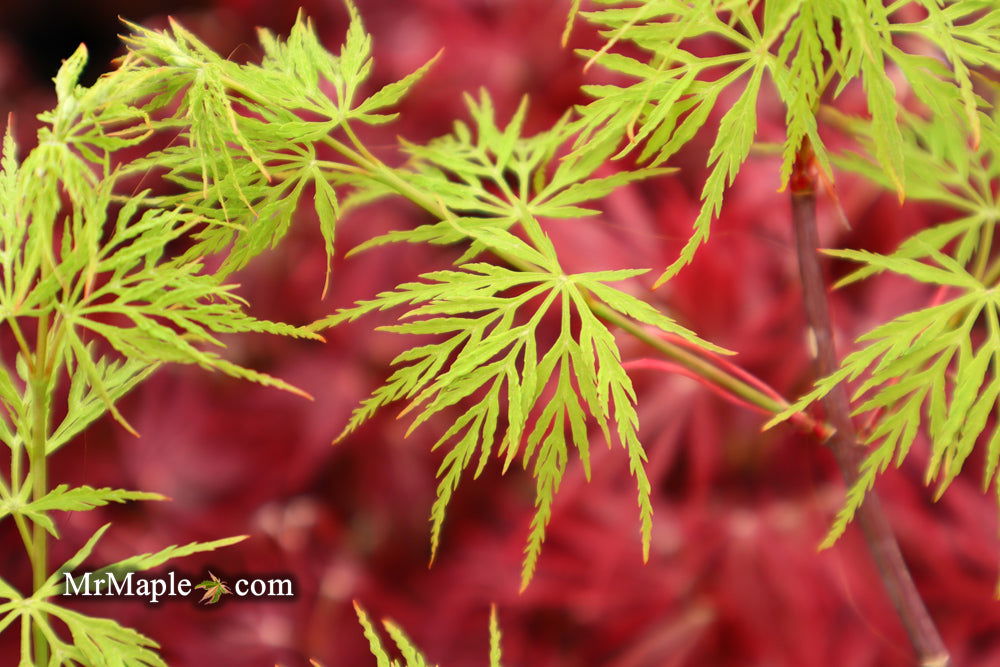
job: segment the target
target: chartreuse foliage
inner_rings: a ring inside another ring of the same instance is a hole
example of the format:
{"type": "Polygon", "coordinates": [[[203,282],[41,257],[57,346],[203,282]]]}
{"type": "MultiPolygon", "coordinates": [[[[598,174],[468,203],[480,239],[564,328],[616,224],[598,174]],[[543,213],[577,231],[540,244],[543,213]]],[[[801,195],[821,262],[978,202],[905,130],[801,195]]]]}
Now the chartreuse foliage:
{"type": "Polygon", "coordinates": [[[977,143],[983,135],[970,68],[1000,65],[1000,23],[993,0],[898,0],[887,5],[883,0],[769,0],[763,3],[747,0],[707,0],[699,3],[680,0],[596,0],[607,8],[582,14],[608,41],[600,51],[580,51],[585,57],[636,81],[627,84],[584,86],[593,101],[580,109],[585,125],[577,140],[577,153],[587,153],[593,145],[626,132],[628,139],[622,154],[642,145],[639,158],[656,166],[665,162],[694,137],[717,105],[727,104],[707,160],[711,170],[701,193],[703,206],[694,224],[694,233],[676,262],[658,279],[663,283],[692,258],[698,246],[708,238],[711,222],[721,209],[724,193],[749,155],[757,125],[757,102],[767,76],[786,109],[786,128],[780,185],[787,185],[798,147],[807,139],[812,144],[819,167],[828,179],[831,159],[817,128],[816,111],[825,94],[836,97],[853,81],[861,80],[871,119],[872,157],[901,199],[906,191],[905,141],[898,122],[900,107],[889,71],[896,67],[919,100],[948,117],[958,113],[977,143]],[[725,47],[706,55],[693,41],[711,36],[725,47]],[[640,57],[632,50],[617,52],[615,47],[626,43],[638,48],[640,57]],[[940,51],[942,60],[925,54],[929,46],[940,51]]]}
{"type": "Polygon", "coordinates": [[[415,320],[383,329],[405,334],[440,334],[444,340],[406,350],[392,362],[400,368],[356,410],[341,437],[351,432],[383,406],[401,399],[409,400],[404,412],[416,413],[411,429],[462,401],[475,402],[441,435],[436,447],[452,442],[439,471],[440,482],[431,515],[432,560],[436,552],[446,508],[463,474],[475,459],[474,478],[479,476],[494,451],[507,468],[517,457],[536,480],[535,514],[528,539],[522,573],[522,588],[528,585],[536,566],[557,491],[573,447],[590,477],[588,420],[594,420],[610,445],[611,431],[624,447],[638,487],[643,554],[648,556],[652,512],[634,404],[636,398],[611,331],[591,310],[596,301],[620,315],[718,351],[645,302],[607,284],[642,275],[647,269],[568,274],[560,266],[555,248],[541,226],[543,218],[589,215],[598,212],[579,205],[602,198],[619,185],[666,171],[652,168],[598,178],[592,174],[616,148],[617,138],[581,156],[558,156],[579,130],[580,123],[564,117],[551,129],[527,138],[520,133],[527,104],[523,102],[505,127],[498,126],[489,96],[484,92],[479,100],[467,99],[475,129],[457,122],[453,133],[420,146],[403,142],[413,161],[383,183],[422,204],[438,221],[376,237],[354,251],[394,241],[468,244],[457,271],[436,271],[339,312],[313,326],[320,328],[353,320],[369,312],[411,304],[417,306],[400,317],[415,320]],[[559,319],[559,335],[546,345],[537,330],[550,310],[559,319]],[[508,266],[470,260],[487,250],[508,266]]]}
{"type": "MultiPolygon", "coordinates": [[[[599,211],[580,205],[603,198],[615,188],[635,180],[666,173],[668,169],[642,169],[601,177],[591,177],[616,149],[617,140],[613,139],[593,148],[586,156],[558,156],[559,152],[578,134],[582,122],[565,115],[549,129],[529,137],[522,136],[523,123],[527,109],[527,99],[523,100],[506,126],[497,125],[491,97],[483,90],[478,100],[465,96],[474,125],[456,121],[453,132],[423,145],[403,141],[402,148],[412,159],[408,169],[397,170],[395,174],[403,183],[434,201],[431,212],[445,219],[410,230],[397,231],[373,238],[353,249],[352,253],[394,241],[417,243],[450,244],[469,240],[471,230],[509,229],[527,217],[565,218],[593,215],[599,211]]],[[[489,244],[485,239],[474,239],[468,257],[473,256],[489,244]]]]}
{"type": "MultiPolygon", "coordinates": [[[[536,508],[522,574],[522,586],[530,580],[571,441],[587,467],[586,416],[607,432],[612,420],[637,474],[641,472],[628,382],[616,353],[600,358],[597,342],[613,340],[590,308],[621,274],[589,278],[564,274],[544,229],[545,218],[588,215],[595,211],[584,206],[630,180],[652,176],[704,126],[720,99],[735,100],[722,116],[709,157],[710,168],[693,237],[659,282],[676,273],[708,236],[711,219],[719,212],[725,190],[749,156],[756,130],[758,95],[772,85],[785,108],[787,129],[779,184],[786,187],[800,146],[808,141],[824,181],[831,182],[833,162],[818,130],[818,107],[857,80],[863,91],[871,118],[847,124],[869,148],[867,161],[834,156],[844,167],[862,170],[900,195],[921,198],[930,185],[913,147],[929,122],[936,128],[925,151],[947,162],[940,199],[952,202],[964,193],[975,210],[970,219],[947,228],[963,236],[955,261],[962,263],[975,251],[982,281],[995,214],[991,185],[996,177],[980,164],[995,141],[995,126],[974,86],[973,68],[997,68],[1000,22],[985,2],[810,2],[791,0],[763,3],[728,0],[705,2],[599,0],[610,7],[582,14],[609,40],[602,50],[581,52],[591,60],[636,80],[632,84],[584,87],[593,100],[535,136],[521,136],[526,107],[523,102],[505,127],[498,124],[488,95],[468,99],[473,124],[456,123],[453,133],[422,146],[403,142],[412,163],[390,175],[377,174],[378,192],[396,191],[433,213],[435,222],[373,238],[352,252],[390,242],[469,243],[456,271],[432,273],[327,318],[320,326],[351,320],[371,310],[413,304],[403,317],[415,320],[386,329],[407,334],[440,334],[440,341],[402,352],[390,379],[356,410],[345,435],[389,402],[404,400],[415,417],[412,428],[461,400],[475,403],[437,441],[452,444],[439,471],[441,481],[432,514],[432,551],[436,549],[446,505],[464,471],[476,460],[475,477],[494,451],[508,464],[518,456],[536,478],[536,508]],[[596,167],[635,149],[652,167],[595,179],[596,167]],[[931,120],[904,110],[886,70],[896,67],[931,120]],[[540,349],[536,325],[549,309],[559,313],[561,330],[552,346],[540,349]],[[470,262],[487,249],[510,268],[470,262]],[[707,36],[725,47],[709,55],[692,43],[707,36]],[[929,57],[919,38],[940,50],[943,58],[929,57]],[[600,388],[617,386],[628,401],[600,388]],[[978,158],[969,159],[969,145],[981,150],[978,158]]],[[[966,353],[958,359],[975,359],[972,389],[959,391],[936,439],[940,444],[957,435],[966,455],[992,400],[980,396],[988,355],[966,353]]],[[[690,333],[612,304],[623,315],[691,339],[690,333]]],[[[891,419],[876,426],[875,441],[897,427],[911,442],[915,421],[903,427],[891,419]]],[[[893,379],[900,367],[887,365],[874,387],[887,382],[890,395],[903,390],[893,379]]],[[[849,501],[856,507],[871,480],[871,465],[849,501]]],[[[638,477],[645,539],[649,507],[642,477],[638,477]]],[[[940,453],[952,475],[964,457],[940,453]]],[[[977,312],[969,311],[963,332],[969,340],[977,312]]],[[[959,284],[942,277],[954,263],[933,274],[945,285],[959,284]]],[[[939,357],[937,372],[951,371],[946,358],[939,357]]],[[[948,232],[928,232],[946,245],[948,232]]],[[[844,513],[836,527],[841,530],[850,513],[844,513]]],[[[906,248],[923,247],[920,236],[906,248]]]]}
{"type": "Polygon", "coordinates": [[[421,276],[423,282],[409,283],[333,315],[325,324],[352,320],[368,312],[407,304],[417,306],[401,316],[405,323],[381,328],[401,334],[442,334],[443,340],[405,350],[392,362],[400,368],[356,410],[341,437],[353,431],[383,405],[405,398],[409,401],[403,413],[415,412],[410,431],[426,420],[465,399],[475,400],[440,438],[436,447],[454,441],[439,470],[440,482],[432,512],[432,558],[437,549],[445,509],[464,471],[476,459],[474,478],[479,476],[494,450],[506,469],[517,457],[536,479],[536,512],[531,527],[522,574],[522,588],[528,584],[536,566],[555,495],[566,467],[570,446],[575,448],[590,478],[588,416],[595,421],[610,445],[610,426],[626,450],[631,471],[637,480],[644,556],[648,554],[651,523],[650,487],[642,466],[646,457],[638,439],[634,389],[622,365],[613,334],[591,311],[590,300],[596,300],[623,315],[702,345],[708,345],[643,301],[606,284],[642,274],[645,270],[563,274],[549,245],[538,251],[507,232],[493,228],[486,237],[492,245],[523,261],[536,260],[541,270],[514,270],[487,263],[462,264],[457,271],[438,271],[421,276]],[[546,345],[536,330],[550,309],[559,314],[559,332],[554,342],[546,345]]]}
{"type": "MultiPolygon", "coordinates": [[[[877,477],[891,463],[902,464],[923,424],[929,437],[932,454],[925,474],[928,485],[936,480],[939,497],[958,474],[979,441],[986,447],[983,489],[993,485],[1000,499],[997,475],[1000,462],[1000,430],[998,424],[1000,389],[1000,261],[991,255],[1000,208],[996,185],[1000,177],[1000,137],[996,107],[979,115],[976,127],[981,128],[978,148],[971,148],[976,139],[970,126],[944,115],[928,120],[909,113],[900,130],[907,197],[942,204],[956,211],[958,218],[917,232],[889,255],[853,250],[832,250],[828,253],[863,265],[839,283],[846,284],[887,270],[934,288],[931,306],[901,315],[858,338],[859,349],[846,357],[838,371],[816,383],[816,388],[772,421],[783,419],[826,395],[836,384],[863,379],[854,391],[855,413],[875,419],[865,438],[874,448],[861,467],[859,479],[852,488],[824,544],[831,545],[850,521],[877,477]]],[[[861,140],[869,152],[843,156],[837,163],[892,188],[892,183],[875,159],[875,123],[840,119],[861,140]]]]}
{"type": "MultiPolygon", "coordinates": [[[[58,535],[55,511],[84,511],[113,502],[166,499],[157,493],[48,483],[47,456],[67,445],[93,421],[108,413],[134,433],[115,403],[164,363],[187,363],[305,396],[303,391],[275,377],[239,365],[219,352],[228,334],[255,332],[322,340],[318,334],[303,327],[255,319],[227,276],[281,239],[304,192],[311,192],[328,254],[333,252],[334,224],[341,211],[336,187],[374,183],[366,160],[333,137],[350,131],[346,123],[372,124],[392,120],[386,109],[399,100],[424,69],[367,97],[360,90],[371,68],[370,41],[352,7],[352,22],[339,57],[323,50],[309,24],[300,17],[286,42],[263,32],[264,61],[242,66],[219,57],[179,25],[161,33],[134,26],[127,53],[118,68],[88,87],[77,84],[88,54],[82,45],[63,65],[55,79],[57,107],[42,114],[37,144],[20,159],[9,126],[4,137],[0,173],[0,321],[15,353],[0,366],[0,436],[11,457],[7,474],[0,476],[0,518],[14,521],[32,568],[33,588],[29,595],[0,578],[0,629],[21,628],[21,664],[162,665],[154,641],[107,619],[93,618],[57,605],[63,573],[81,566],[107,528],[99,529],[75,556],[54,573],[48,566],[47,540],[58,535]],[[169,148],[154,151],[152,138],[169,138],[169,148]],[[319,155],[321,143],[327,153],[341,150],[342,161],[319,155]]],[[[134,571],[157,567],[171,559],[232,544],[244,538],[234,537],[132,557],[98,571],[134,571]]]]}
{"type": "MultiPolygon", "coordinates": [[[[1000,386],[1000,318],[995,297],[1000,268],[991,250],[997,209],[997,113],[979,94],[974,71],[1000,65],[1000,19],[991,0],[878,0],[711,0],[707,2],[598,0],[607,8],[584,14],[609,40],[602,50],[582,54],[635,80],[628,85],[587,86],[592,100],[533,137],[523,134],[526,101],[502,127],[485,92],[467,101],[473,121],[425,145],[402,142],[408,163],[390,168],[363,144],[357,130],[394,119],[392,109],[432,63],[368,95],[372,45],[352,4],[345,42],[336,54],[326,50],[301,16],[285,40],[261,31],[262,61],[238,64],[221,57],[176,23],[162,33],[134,25],[119,67],[88,88],[77,83],[87,56],[83,46],[67,60],[55,79],[58,105],[42,115],[37,144],[19,161],[10,130],[5,133],[0,170],[0,318],[15,355],[0,366],[0,438],[10,451],[9,475],[0,476],[0,518],[14,521],[32,566],[33,590],[28,596],[0,578],[0,632],[20,621],[22,664],[162,664],[154,641],[108,620],[89,617],[56,605],[61,575],[88,559],[105,525],[56,573],[48,568],[47,539],[59,535],[52,511],[84,511],[113,502],[163,499],[155,493],[49,483],[46,458],[106,413],[133,431],[115,403],[164,363],[186,363],[300,394],[299,388],[240,365],[220,353],[225,334],[254,332],[319,339],[317,332],[376,310],[406,308],[391,333],[432,335],[396,357],[394,373],[353,414],[344,435],[389,403],[404,400],[414,428],[440,414],[451,421],[437,442],[446,449],[431,518],[432,553],[437,550],[447,505],[463,475],[478,476],[494,454],[507,467],[517,459],[536,480],[536,505],[522,569],[522,587],[530,582],[572,448],[589,476],[591,427],[622,445],[637,486],[643,552],[649,554],[651,505],[633,389],[607,318],[635,332],[641,325],[722,353],[617,284],[646,273],[639,269],[579,273],[566,271],[545,229],[550,218],[591,216],[593,203],[630,181],[664,174],[663,164],[689,142],[722,98],[733,100],[717,127],[694,235],[661,282],[691,259],[754,143],[758,95],[772,86],[785,106],[787,128],[780,182],[785,186],[802,143],[809,140],[825,179],[835,163],[873,178],[899,194],[951,205],[962,217],[918,234],[888,257],[854,250],[833,253],[864,265],[851,279],[887,270],[939,287],[936,303],[873,330],[839,370],[781,417],[794,413],[841,382],[865,376],[856,410],[880,415],[867,438],[876,446],[831,536],[842,530],[880,469],[906,455],[921,424],[927,424],[935,452],[927,475],[947,487],[996,412],[1000,386]],[[256,320],[228,277],[282,239],[304,197],[315,210],[328,260],[334,252],[335,226],[345,208],[385,194],[400,194],[433,215],[431,223],[372,239],[354,251],[396,241],[460,246],[453,269],[430,272],[306,327],[256,320]],[[871,118],[839,121],[867,147],[865,156],[831,156],[818,132],[817,109],[858,79],[871,118]],[[598,176],[607,161],[636,149],[648,168],[598,176]],[[895,67],[927,114],[904,112],[888,71],[895,67]],[[692,42],[706,37],[727,47],[709,56],[692,42]]],[[[140,570],[243,539],[237,537],[164,549],[107,566],[108,571],[140,570]]],[[[386,625],[408,665],[427,663],[397,627],[386,625]]],[[[358,614],[379,664],[393,665],[365,614],[358,614]]],[[[988,446],[986,483],[997,476],[1000,440],[994,425],[988,446]]],[[[490,660],[499,665],[499,635],[493,618],[490,660]]]]}
{"type": "MultiPolygon", "coordinates": [[[[95,532],[83,547],[54,573],[27,599],[0,578],[0,597],[8,601],[0,605],[0,632],[19,619],[23,628],[33,625],[44,635],[50,653],[50,664],[117,665],[166,665],[156,652],[158,645],[154,640],[109,619],[88,616],[49,601],[63,592],[63,573],[75,570],[88,558],[96,544],[110,526],[106,524],[95,532]],[[72,642],[64,641],[53,622],[57,618],[70,632],[72,642]]],[[[247,536],[239,536],[203,543],[193,543],[183,546],[171,546],[155,554],[142,554],[95,571],[95,577],[106,571],[133,572],[153,568],[175,558],[228,546],[243,540],[247,536]]],[[[30,634],[22,629],[22,664],[31,664],[30,634]]],[[[73,507],[57,507],[65,510],[84,509],[73,507]]],[[[140,497],[128,499],[149,499],[140,497]]]]}
{"type": "Polygon", "coordinates": [[[756,130],[756,106],[767,76],[785,107],[786,125],[780,185],[786,187],[801,144],[810,143],[822,179],[830,185],[832,164],[863,174],[905,198],[942,203],[958,211],[958,219],[917,233],[890,256],[851,250],[828,251],[832,255],[864,264],[847,282],[887,270],[939,288],[931,307],[903,315],[859,338],[864,347],[848,356],[839,370],[771,422],[789,418],[842,382],[865,378],[855,391],[855,414],[866,414],[873,427],[863,435],[874,448],[824,544],[830,545],[843,531],[878,475],[892,460],[903,462],[922,424],[927,427],[933,453],[927,472],[928,483],[937,479],[939,495],[956,476],[982,434],[989,430],[984,485],[995,482],[1000,456],[1000,433],[995,426],[1000,388],[1000,334],[995,293],[1000,267],[992,253],[994,232],[1000,213],[997,198],[997,113],[993,99],[983,99],[981,90],[996,86],[977,74],[1000,70],[1000,14],[994,1],[897,0],[770,1],[712,0],[708,2],[597,0],[604,8],[583,14],[608,40],[599,51],[580,51],[588,60],[625,75],[630,83],[584,87],[594,100],[578,109],[582,118],[573,156],[585,158],[596,146],[623,134],[628,138],[618,156],[639,148],[639,161],[656,166],[666,162],[692,138],[723,98],[733,99],[722,116],[708,158],[709,172],[692,238],[658,282],[664,282],[691,259],[698,246],[708,238],[711,220],[721,209],[724,192],[749,155],[756,130]],[[833,100],[858,79],[868,107],[868,119],[849,119],[830,111],[833,124],[855,135],[865,154],[831,155],[818,132],[821,103],[833,100]],[[906,95],[915,100],[916,113],[899,103],[906,95]],[[705,36],[714,38],[716,50],[705,49],[705,36]]]}
{"type": "MultiPolygon", "coordinates": [[[[378,667],[431,667],[431,663],[427,660],[398,625],[388,620],[383,621],[383,625],[402,657],[403,663],[391,657],[374,626],[365,611],[355,602],[355,610],[372,654],[376,657],[378,667]]],[[[489,633],[489,667],[501,667],[501,635],[495,607],[490,612],[489,633]]]]}
{"type": "Polygon", "coordinates": [[[331,136],[351,123],[378,124],[391,121],[396,114],[386,113],[423,74],[431,63],[365,98],[358,91],[371,71],[371,43],[353,6],[349,6],[352,21],[339,57],[323,49],[309,23],[300,17],[284,42],[263,30],[259,33],[265,56],[260,64],[238,64],[222,58],[175,23],[171,32],[155,32],[133,25],[137,33],[126,39],[131,51],[117,74],[137,81],[135,85],[148,81],[156,95],[143,110],[149,113],[176,100],[180,105],[162,128],[178,127],[183,141],[131,164],[130,171],[143,172],[152,168],[167,170],[166,179],[183,187],[180,194],[154,198],[158,205],[181,207],[215,223],[199,230],[188,257],[228,250],[218,274],[224,275],[245,265],[251,258],[278,242],[286,232],[303,193],[310,187],[328,257],[333,253],[335,222],[341,212],[336,187],[370,183],[366,160],[331,136]],[[347,161],[320,156],[322,146],[343,149],[347,161]],[[333,97],[323,92],[323,85],[332,86],[333,97]]]}

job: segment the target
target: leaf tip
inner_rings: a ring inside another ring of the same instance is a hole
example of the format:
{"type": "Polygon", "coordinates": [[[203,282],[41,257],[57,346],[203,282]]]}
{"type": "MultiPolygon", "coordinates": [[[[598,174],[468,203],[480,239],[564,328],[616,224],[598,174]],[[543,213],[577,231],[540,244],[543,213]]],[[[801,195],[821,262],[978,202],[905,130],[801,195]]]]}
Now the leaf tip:
{"type": "Polygon", "coordinates": [[[286,391],[295,395],[314,402],[315,398],[309,393],[297,387],[290,385],[286,386],[286,391]]]}
{"type": "Polygon", "coordinates": [[[129,433],[135,437],[141,437],[138,431],[114,408],[112,411],[113,418],[129,433]]]}

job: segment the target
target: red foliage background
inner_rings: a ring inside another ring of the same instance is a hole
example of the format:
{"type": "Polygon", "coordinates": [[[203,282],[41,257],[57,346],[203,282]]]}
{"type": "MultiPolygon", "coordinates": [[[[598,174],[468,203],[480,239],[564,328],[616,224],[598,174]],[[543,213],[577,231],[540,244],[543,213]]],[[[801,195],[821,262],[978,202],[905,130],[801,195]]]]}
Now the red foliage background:
{"type": "MultiPolygon", "coordinates": [[[[87,613],[110,615],[158,640],[172,665],[305,665],[310,657],[329,665],[373,665],[350,604],[355,598],[375,616],[397,620],[432,660],[446,666],[486,664],[488,605],[498,605],[507,665],[658,665],[883,666],[912,664],[911,652],[855,529],[824,553],[815,550],[842,498],[843,485],[825,448],[786,426],[761,434],[762,416],[730,404],[689,379],[648,370],[633,371],[656,506],[650,563],[641,564],[635,491],[622,451],[595,447],[591,484],[571,460],[535,580],[524,594],[517,594],[519,564],[532,510],[533,484],[520,470],[501,477],[495,464],[477,481],[465,480],[452,504],[438,561],[428,571],[428,520],[440,455],[428,452],[444,425],[433,421],[404,440],[405,421],[386,411],[336,448],[329,445],[356,403],[386,378],[388,363],[407,341],[372,329],[393,319],[390,312],[330,331],[326,345],[249,336],[231,339],[228,355],[237,362],[281,376],[313,394],[313,402],[188,368],[165,368],[123,402],[123,411],[143,435],[137,440],[105,421],[56,456],[52,481],[161,491],[173,502],[137,504],[60,517],[64,538],[55,548],[55,562],[71,553],[105,520],[115,522],[91,560],[98,564],[174,544],[246,533],[252,537],[237,546],[173,564],[196,579],[208,568],[230,581],[241,575],[291,575],[297,584],[294,601],[266,602],[230,599],[208,608],[186,601],[77,603],[87,613]]],[[[558,43],[566,6],[537,0],[359,0],[359,9],[376,43],[372,88],[402,77],[445,46],[443,58],[404,103],[400,121],[366,136],[388,160],[395,154],[395,134],[420,142],[448,131],[453,119],[466,117],[460,93],[486,86],[505,118],[525,92],[531,96],[528,130],[540,130],[580,98],[578,87],[608,75],[581,71],[582,61],[558,43]]],[[[813,380],[792,248],[787,194],[777,193],[777,161],[754,155],[731,191],[709,244],[677,279],[647,297],[708,339],[740,352],[735,361],[791,397],[813,380]]],[[[912,571],[958,665],[1000,665],[1000,607],[992,597],[999,563],[994,498],[980,491],[974,465],[937,504],[921,482],[927,443],[919,443],[909,461],[877,484],[912,571]]],[[[286,33],[297,8],[268,0],[10,2],[0,37],[0,112],[14,111],[21,146],[31,146],[35,113],[55,102],[48,79],[81,39],[91,46],[93,77],[115,52],[116,15],[162,27],[167,11],[217,49],[238,59],[257,57],[254,25],[286,33]]],[[[344,261],[343,252],[379,232],[415,225],[426,219],[403,201],[386,201],[351,214],[339,227],[332,296],[320,300],[324,255],[313,212],[302,210],[287,242],[238,275],[243,291],[260,317],[304,323],[454,260],[455,250],[403,246],[378,249],[344,261]]],[[[681,172],[612,194],[599,218],[548,223],[569,269],[667,266],[685,241],[695,215],[711,133],[706,130],[673,163],[681,172]]],[[[945,219],[949,212],[896,199],[844,175],[838,183],[852,230],[843,228],[829,210],[821,210],[823,244],[889,250],[914,229],[945,219]]],[[[930,298],[910,282],[884,277],[831,294],[841,351],[862,331],[930,298]]],[[[329,48],[338,50],[347,18],[336,0],[302,0],[329,48]]],[[[2,577],[24,583],[28,567],[8,521],[2,528],[2,577]]],[[[781,140],[783,113],[765,89],[758,139],[781,140]]],[[[0,665],[16,664],[16,632],[0,636],[0,665]]],[[[642,358],[650,352],[622,337],[624,358],[642,358]]],[[[580,25],[570,46],[594,46],[596,38],[580,25]]]]}

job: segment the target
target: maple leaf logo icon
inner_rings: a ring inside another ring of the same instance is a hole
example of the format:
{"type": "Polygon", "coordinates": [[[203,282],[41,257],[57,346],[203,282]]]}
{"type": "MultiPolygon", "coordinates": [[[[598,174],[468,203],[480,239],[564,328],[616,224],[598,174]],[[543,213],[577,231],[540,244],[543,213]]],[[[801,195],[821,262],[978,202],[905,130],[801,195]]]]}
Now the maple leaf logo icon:
{"type": "Polygon", "coordinates": [[[225,582],[222,581],[209,571],[210,579],[203,581],[194,587],[197,589],[205,589],[205,592],[199,602],[206,604],[216,604],[224,594],[231,594],[232,592],[225,582]]]}

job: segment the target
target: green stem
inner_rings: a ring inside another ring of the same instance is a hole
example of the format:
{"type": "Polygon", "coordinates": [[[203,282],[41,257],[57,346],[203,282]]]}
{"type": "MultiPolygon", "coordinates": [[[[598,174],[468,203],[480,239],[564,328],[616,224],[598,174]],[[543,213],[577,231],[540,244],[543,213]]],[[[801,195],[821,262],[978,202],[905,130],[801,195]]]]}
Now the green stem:
{"type": "Polygon", "coordinates": [[[443,219],[447,218],[449,214],[437,201],[427,196],[422,192],[399,177],[397,173],[368,150],[355,134],[348,123],[344,122],[342,126],[354,146],[355,150],[331,137],[326,137],[324,142],[345,157],[352,160],[367,172],[368,176],[392,188],[399,194],[430,213],[443,219]]]}
{"type": "MultiPolygon", "coordinates": [[[[23,443],[16,446],[12,444],[10,474],[11,478],[9,494],[12,498],[20,493],[22,486],[22,451],[23,443]]],[[[23,515],[19,513],[14,513],[13,518],[32,565],[34,567],[35,552],[29,529],[23,515]]],[[[18,323],[17,318],[9,315],[6,320],[13,334],[24,359],[30,361],[32,357],[30,349],[18,323]]],[[[11,422],[15,423],[12,418],[11,422]]]]}
{"type": "MultiPolygon", "coordinates": [[[[655,335],[603,304],[590,299],[589,304],[591,311],[600,318],[624,331],[669,359],[744,401],[768,412],[776,414],[788,408],[788,403],[772,396],[683,347],[655,335]]],[[[823,426],[803,414],[804,424],[811,429],[819,429],[823,426]]]]}
{"type": "MultiPolygon", "coordinates": [[[[586,298],[589,309],[599,318],[620,329],[685,369],[749,404],[770,413],[777,414],[788,408],[789,403],[775,393],[769,393],[686,348],[656,335],[602,303],[591,298],[586,298]]],[[[807,432],[825,437],[831,430],[828,426],[814,419],[803,411],[792,416],[789,420],[807,432]]],[[[502,259],[515,266],[521,262],[508,258],[499,253],[502,259]]]]}
{"type": "MultiPolygon", "coordinates": [[[[922,666],[945,667],[950,664],[949,654],[912,579],[892,529],[875,492],[870,492],[857,512],[857,519],[882,582],[922,666]]],[[[818,259],[818,235],[816,223],[816,179],[812,163],[813,153],[807,139],[798,151],[790,183],[793,221],[804,303],[809,323],[816,340],[816,362],[818,375],[825,378],[839,367],[833,336],[824,278],[818,259]]],[[[849,398],[843,385],[837,385],[823,400],[828,418],[836,431],[828,441],[847,484],[852,486],[856,483],[861,452],[850,413],[849,398]]]]}
{"type": "MultiPolygon", "coordinates": [[[[48,493],[46,444],[48,439],[50,397],[50,372],[48,360],[49,321],[47,315],[39,319],[36,351],[32,365],[29,386],[31,397],[31,440],[28,445],[33,501],[38,501],[48,493]]],[[[41,522],[34,522],[31,543],[31,556],[33,592],[40,590],[48,579],[48,535],[41,522]]],[[[39,624],[33,623],[34,656],[36,665],[48,664],[48,643],[39,624]]]]}

